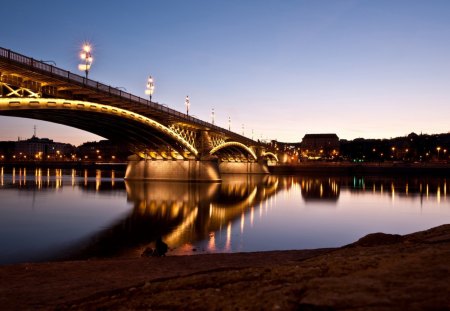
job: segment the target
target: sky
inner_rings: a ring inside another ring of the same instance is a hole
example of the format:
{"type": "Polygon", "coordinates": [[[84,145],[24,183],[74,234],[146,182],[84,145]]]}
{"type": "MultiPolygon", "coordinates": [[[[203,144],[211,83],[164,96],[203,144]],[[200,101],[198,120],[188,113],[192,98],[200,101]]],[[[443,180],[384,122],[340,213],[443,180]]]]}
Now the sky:
{"type": "MultiPolygon", "coordinates": [[[[215,124],[227,128],[230,117],[232,130],[255,139],[274,139],[285,142],[299,142],[306,133],[335,133],[341,138],[391,138],[412,133],[448,133],[450,127],[450,1],[428,0],[294,0],[198,0],[92,1],[31,0],[27,1],[10,1],[2,7],[2,25],[0,29],[0,46],[39,60],[54,61],[58,67],[83,75],[78,69],[80,49],[85,40],[92,43],[94,60],[89,77],[105,84],[126,89],[130,93],[143,97],[147,78],[150,74],[155,81],[153,100],[185,113],[184,98],[189,95],[191,104],[189,113],[203,120],[211,122],[211,111],[215,110],[215,124]]],[[[37,125],[37,136],[74,144],[102,139],[92,134],[60,125],[34,120],[0,116],[0,140],[15,140],[33,136],[33,126],[37,125]]]]}

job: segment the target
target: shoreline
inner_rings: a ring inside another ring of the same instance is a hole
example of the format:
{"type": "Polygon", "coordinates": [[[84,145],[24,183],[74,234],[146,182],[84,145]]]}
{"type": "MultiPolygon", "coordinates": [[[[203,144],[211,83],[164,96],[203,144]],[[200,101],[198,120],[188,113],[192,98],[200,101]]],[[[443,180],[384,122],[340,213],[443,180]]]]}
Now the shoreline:
{"type": "Polygon", "coordinates": [[[112,163],[104,162],[106,163],[94,162],[78,162],[62,161],[64,162],[56,161],[32,162],[23,161],[21,162],[0,162],[0,167],[11,168],[23,168],[21,167],[30,168],[46,168],[69,169],[116,169],[125,171],[127,164],[122,162],[112,163]]]}
{"type": "Polygon", "coordinates": [[[22,309],[52,310],[57,309],[161,309],[165,310],[178,309],[196,310],[225,309],[336,310],[356,309],[360,310],[449,309],[448,286],[450,279],[450,225],[443,225],[427,230],[402,236],[378,233],[367,235],[356,242],[339,248],[245,253],[211,254],[180,256],[111,259],[17,264],[0,266],[0,302],[5,310],[22,309]]]}
{"type": "MultiPolygon", "coordinates": [[[[450,164],[442,162],[407,163],[385,162],[367,162],[363,163],[341,162],[303,162],[295,164],[280,164],[268,166],[270,174],[279,175],[314,173],[323,174],[383,174],[415,174],[446,175],[450,175],[450,164]]],[[[116,169],[124,172],[128,164],[125,162],[83,162],[59,161],[45,161],[41,162],[27,161],[18,161],[16,162],[0,162],[0,167],[11,168],[17,167],[34,168],[57,168],[68,169],[72,168],[79,169],[116,169]]]]}
{"type": "Polygon", "coordinates": [[[384,162],[378,163],[372,162],[360,163],[338,162],[305,162],[293,165],[281,165],[269,166],[269,172],[274,175],[288,175],[305,174],[352,175],[396,175],[400,174],[405,175],[420,175],[443,176],[450,175],[450,165],[446,163],[435,163],[431,162],[427,163],[400,163],[384,162]]]}

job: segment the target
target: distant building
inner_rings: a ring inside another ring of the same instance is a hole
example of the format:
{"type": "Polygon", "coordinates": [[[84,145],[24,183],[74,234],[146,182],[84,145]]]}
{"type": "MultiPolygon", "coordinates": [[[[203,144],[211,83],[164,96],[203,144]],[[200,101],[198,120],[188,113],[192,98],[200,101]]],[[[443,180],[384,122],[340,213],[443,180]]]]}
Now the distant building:
{"type": "Polygon", "coordinates": [[[19,140],[15,142],[14,155],[15,158],[18,159],[55,160],[61,160],[68,157],[70,158],[71,154],[75,151],[75,147],[69,144],[63,143],[59,143],[47,138],[40,138],[33,136],[32,138],[25,140],[19,140]]]}
{"type": "Polygon", "coordinates": [[[78,155],[81,160],[88,161],[93,161],[91,160],[100,161],[106,161],[111,162],[122,161],[122,162],[127,160],[128,156],[132,154],[129,149],[122,146],[118,144],[108,140],[102,140],[97,142],[88,142],[84,143],[78,147],[78,155]]]}
{"type": "Polygon", "coordinates": [[[339,154],[339,150],[340,146],[339,141],[339,137],[335,134],[306,134],[303,138],[301,144],[301,151],[302,157],[311,159],[330,158],[328,159],[336,158],[339,154]]]}

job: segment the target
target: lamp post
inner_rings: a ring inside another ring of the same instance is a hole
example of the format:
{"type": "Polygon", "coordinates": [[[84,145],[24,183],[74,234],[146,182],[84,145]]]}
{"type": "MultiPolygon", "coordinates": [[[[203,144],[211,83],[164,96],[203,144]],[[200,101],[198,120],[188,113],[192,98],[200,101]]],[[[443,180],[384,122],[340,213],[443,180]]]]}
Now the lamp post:
{"type": "Polygon", "coordinates": [[[86,79],[88,78],[88,74],[91,67],[93,61],[93,57],[91,51],[92,49],[90,44],[86,42],[83,45],[82,52],[81,50],[80,56],[81,60],[85,62],[83,64],[79,64],[78,69],[85,72],[86,79]]]}
{"type": "Polygon", "coordinates": [[[441,147],[437,147],[436,149],[438,153],[438,161],[439,159],[439,158],[441,147]]]}
{"type": "Polygon", "coordinates": [[[146,87],[145,94],[149,95],[149,100],[151,101],[155,86],[154,83],[154,78],[153,80],[152,76],[149,76],[146,87]]]}
{"type": "Polygon", "coordinates": [[[152,77],[153,76],[149,76],[149,79],[148,77],[145,93],[147,95],[149,95],[149,99],[151,102],[153,91],[154,93],[154,81],[152,77]]]}
{"type": "Polygon", "coordinates": [[[229,117],[228,120],[228,129],[230,132],[231,128],[231,117],[229,117]]]}
{"type": "Polygon", "coordinates": [[[189,115],[190,100],[188,95],[187,97],[186,95],[185,102],[186,110],[186,114],[189,115]]]}
{"type": "Polygon", "coordinates": [[[214,126],[215,122],[215,115],[214,108],[212,108],[212,116],[211,114],[212,119],[212,123],[214,126]]]}

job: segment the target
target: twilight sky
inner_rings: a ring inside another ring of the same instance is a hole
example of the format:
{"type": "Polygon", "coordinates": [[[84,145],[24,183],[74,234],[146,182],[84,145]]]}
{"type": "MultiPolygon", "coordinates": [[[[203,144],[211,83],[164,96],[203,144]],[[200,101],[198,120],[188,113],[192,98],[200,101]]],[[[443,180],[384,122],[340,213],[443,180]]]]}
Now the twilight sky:
{"type": "MultiPolygon", "coordinates": [[[[79,53],[83,41],[88,40],[93,44],[94,62],[89,77],[112,86],[123,87],[129,92],[143,97],[147,76],[152,75],[155,80],[154,100],[179,111],[185,112],[184,97],[189,94],[191,101],[190,114],[211,122],[211,110],[215,110],[217,125],[227,128],[231,116],[231,129],[241,133],[243,123],[245,135],[257,139],[274,139],[287,142],[299,142],[306,133],[336,133],[341,138],[387,138],[406,135],[411,132],[441,133],[450,131],[450,0],[338,0],[283,1],[271,0],[205,0],[79,1],[42,0],[38,1],[10,1],[2,7],[0,46],[40,60],[52,60],[61,68],[78,73],[79,53]]],[[[31,137],[36,124],[38,136],[74,144],[101,139],[89,133],[50,123],[20,118],[0,117],[0,141],[31,137]]]]}

